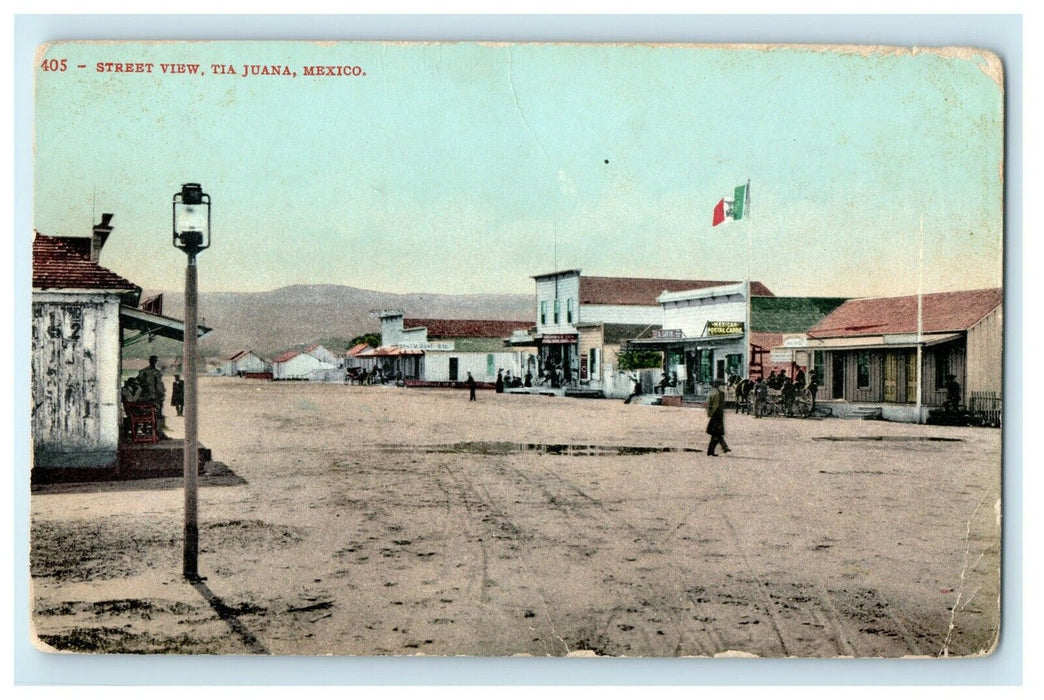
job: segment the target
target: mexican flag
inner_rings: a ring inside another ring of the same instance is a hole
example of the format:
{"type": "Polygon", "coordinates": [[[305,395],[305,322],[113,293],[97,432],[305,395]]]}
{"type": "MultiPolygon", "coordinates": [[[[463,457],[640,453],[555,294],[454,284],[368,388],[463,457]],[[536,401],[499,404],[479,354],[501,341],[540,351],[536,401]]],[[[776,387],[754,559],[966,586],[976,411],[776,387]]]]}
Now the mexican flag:
{"type": "Polygon", "coordinates": [[[745,213],[749,213],[750,202],[749,181],[747,185],[742,185],[735,187],[733,198],[724,198],[719,201],[714,208],[712,225],[715,226],[728,221],[733,220],[737,221],[742,219],[745,213]]]}

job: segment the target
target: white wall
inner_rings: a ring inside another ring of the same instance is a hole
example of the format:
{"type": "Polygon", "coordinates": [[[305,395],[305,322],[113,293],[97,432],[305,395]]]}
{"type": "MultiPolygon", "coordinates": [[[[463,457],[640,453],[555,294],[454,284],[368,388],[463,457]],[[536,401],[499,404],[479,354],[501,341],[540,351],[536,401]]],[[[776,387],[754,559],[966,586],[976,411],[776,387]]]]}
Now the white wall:
{"type": "Polygon", "coordinates": [[[120,428],[120,409],[119,402],[121,345],[118,296],[95,293],[34,292],[32,296],[33,316],[32,385],[34,449],[47,453],[47,461],[54,461],[54,466],[103,466],[115,460],[120,428]]]}
{"type": "Polygon", "coordinates": [[[524,375],[524,370],[520,361],[521,352],[479,353],[454,352],[448,353],[427,351],[424,357],[422,377],[423,381],[449,381],[449,358],[458,357],[458,374],[457,381],[464,381],[469,370],[472,374],[477,382],[495,382],[498,368],[506,371],[510,369],[514,376],[524,375]],[[493,354],[493,373],[487,373],[488,361],[486,357],[493,354]]]}
{"type": "Polygon", "coordinates": [[[742,295],[731,295],[727,297],[714,297],[664,303],[662,314],[662,324],[664,329],[681,329],[686,337],[698,337],[703,335],[708,321],[723,321],[746,322],[746,307],[742,295]]]}
{"type": "Polygon", "coordinates": [[[575,332],[574,325],[580,321],[579,298],[580,276],[574,273],[562,276],[557,275],[536,280],[536,306],[535,310],[537,329],[537,333],[554,333],[575,332]],[[556,279],[557,281],[557,297],[559,301],[559,324],[554,324],[554,303],[556,296],[556,279]],[[567,322],[568,299],[573,300],[574,317],[571,325],[567,322]],[[546,324],[541,324],[540,309],[542,301],[547,302],[546,324]]]}
{"type": "Polygon", "coordinates": [[[646,324],[660,325],[662,321],[662,310],[659,304],[649,306],[641,305],[602,305],[586,304],[581,311],[581,322],[586,323],[646,324]]]}
{"type": "Polygon", "coordinates": [[[238,372],[264,372],[266,369],[264,360],[255,354],[251,353],[236,362],[236,368],[238,372]]]}
{"type": "Polygon", "coordinates": [[[328,369],[333,368],[333,365],[321,362],[317,359],[309,355],[301,353],[284,362],[274,363],[272,368],[273,374],[273,379],[283,380],[288,379],[308,379],[311,372],[320,369],[328,369]]]}
{"type": "Polygon", "coordinates": [[[339,358],[323,346],[319,345],[307,353],[322,362],[334,365],[336,367],[340,362],[339,358]]]}

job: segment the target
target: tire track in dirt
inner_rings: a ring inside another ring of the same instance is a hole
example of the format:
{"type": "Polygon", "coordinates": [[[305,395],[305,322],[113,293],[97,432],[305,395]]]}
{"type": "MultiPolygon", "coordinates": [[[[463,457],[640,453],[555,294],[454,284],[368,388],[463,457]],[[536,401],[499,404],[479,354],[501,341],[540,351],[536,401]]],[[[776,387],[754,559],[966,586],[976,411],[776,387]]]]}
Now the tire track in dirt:
{"type": "MultiPolygon", "coordinates": [[[[558,632],[554,623],[554,616],[545,594],[525,562],[524,552],[520,550],[522,529],[510,519],[504,509],[500,507],[484,485],[477,484],[466,476],[462,469],[459,474],[453,474],[447,467],[445,471],[454,479],[456,486],[460,488],[462,501],[467,505],[468,496],[472,494],[488,513],[478,521],[486,524],[491,536],[495,539],[505,538],[504,532],[511,533],[517,550],[513,559],[522,569],[528,584],[540,600],[545,619],[552,637],[564,650],[567,655],[571,650],[567,642],[558,632]]],[[[484,543],[484,538],[478,538],[482,544],[483,569],[482,582],[483,602],[487,602],[486,592],[490,583],[488,572],[488,552],[484,543]]],[[[469,521],[474,523],[475,517],[474,512],[468,507],[469,521]]],[[[502,466],[498,471],[501,476],[507,476],[502,466]]],[[[487,474],[491,464],[485,464],[487,474]]]]}
{"type": "MultiPolygon", "coordinates": [[[[603,502],[557,472],[549,465],[543,465],[533,461],[532,465],[547,481],[535,481],[519,468],[511,467],[517,476],[529,485],[539,490],[551,506],[568,520],[584,522],[583,526],[573,526],[574,531],[607,531],[611,527],[623,525],[629,532],[633,542],[654,540],[649,534],[624,518],[610,517],[603,502]],[[583,498],[596,510],[564,507],[568,500],[548,486],[557,485],[583,498]],[[591,522],[598,523],[592,529],[591,522]]],[[[724,649],[720,637],[711,633],[709,626],[703,629],[708,641],[704,643],[679,623],[674,615],[666,614],[666,620],[678,640],[672,651],[675,656],[682,655],[684,642],[689,642],[694,648],[693,655],[711,656],[718,650],[724,649]]],[[[679,595],[671,596],[662,587],[636,580],[630,580],[627,588],[636,589],[646,594],[645,599],[663,597],[665,601],[671,598],[691,603],[694,620],[705,621],[708,617],[687,592],[684,584],[676,585],[679,595]]],[[[618,571],[604,565],[598,568],[605,580],[614,580],[618,571]]],[[[643,626],[639,631],[645,636],[647,649],[654,649],[655,645],[643,626]]],[[[678,573],[669,568],[670,574],[677,584],[678,573]]],[[[606,630],[617,616],[609,615],[606,630]]],[[[624,612],[636,613],[636,608],[625,608],[624,612]]]]}
{"type": "MultiPolygon", "coordinates": [[[[461,474],[455,474],[448,464],[442,462],[441,469],[452,482],[457,492],[458,499],[465,510],[464,524],[469,536],[465,538],[468,543],[477,543],[480,554],[480,564],[478,568],[470,568],[471,578],[473,582],[477,579],[479,588],[477,597],[472,591],[471,596],[480,605],[487,603],[487,590],[489,586],[489,573],[488,569],[489,553],[484,539],[474,532],[474,524],[478,518],[468,495],[475,493],[469,481],[461,474]]],[[[448,494],[449,490],[440,484],[440,488],[448,494]]]]}

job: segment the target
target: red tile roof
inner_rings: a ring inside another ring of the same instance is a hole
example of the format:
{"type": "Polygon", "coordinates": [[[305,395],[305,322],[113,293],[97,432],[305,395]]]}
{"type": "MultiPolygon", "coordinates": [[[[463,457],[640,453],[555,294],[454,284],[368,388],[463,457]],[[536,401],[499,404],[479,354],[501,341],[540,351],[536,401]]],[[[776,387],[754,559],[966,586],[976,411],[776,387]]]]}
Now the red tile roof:
{"type": "Polygon", "coordinates": [[[140,293],[141,288],[128,280],[92,261],[73,246],[68,245],[63,239],[36,233],[33,242],[32,277],[32,285],[34,289],[76,289],[121,291],[140,293]]]}
{"type": "MultiPolygon", "coordinates": [[[[917,332],[917,295],[910,296],[857,299],[847,301],[810,329],[808,335],[815,338],[850,337],[917,332]]],[[[923,295],[922,308],[922,330],[929,333],[965,331],[1003,303],[1003,289],[995,288],[976,290],[927,294],[923,295]]]]}
{"type": "Polygon", "coordinates": [[[353,357],[366,350],[371,347],[365,343],[361,343],[354,346],[347,351],[347,355],[353,357]]]}
{"type": "Polygon", "coordinates": [[[515,330],[525,330],[530,328],[534,325],[532,321],[467,320],[443,319],[403,319],[403,328],[414,328],[422,326],[427,328],[429,338],[505,338],[511,336],[515,330]]]}
{"type": "MultiPolygon", "coordinates": [[[[659,295],[665,291],[676,292],[699,289],[738,283],[726,281],[689,280],[580,276],[580,304],[615,305],[636,305],[657,306],[659,295]]],[[[772,292],[760,282],[751,280],[751,295],[756,296],[773,296],[772,292]]]]}
{"type": "Polygon", "coordinates": [[[292,351],[292,350],[284,353],[273,359],[271,363],[280,363],[288,361],[293,358],[300,354],[302,354],[297,351],[292,351]]]}

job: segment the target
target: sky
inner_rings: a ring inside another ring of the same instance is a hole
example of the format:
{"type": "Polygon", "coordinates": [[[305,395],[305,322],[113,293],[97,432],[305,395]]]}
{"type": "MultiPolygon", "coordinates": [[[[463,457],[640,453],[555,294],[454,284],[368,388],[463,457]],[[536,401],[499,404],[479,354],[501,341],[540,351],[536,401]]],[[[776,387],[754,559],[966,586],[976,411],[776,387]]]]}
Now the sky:
{"type": "Polygon", "coordinates": [[[212,246],[199,257],[200,291],[263,291],[291,284],[340,284],[391,292],[532,294],[532,275],[580,267],[588,275],[741,280],[749,273],[779,295],[870,296],[992,287],[1002,285],[1004,95],[998,64],[986,53],[664,45],[284,42],[51,43],[37,58],[33,221],[35,229],[50,235],[87,235],[103,211],[116,214],[101,263],[148,289],[181,289],[185,257],[171,246],[171,198],[184,182],[199,182],[212,198],[212,246]],[[715,203],[750,181],[750,217],[714,227],[710,224],[715,203]],[[305,76],[310,65],[357,66],[364,76],[305,76]],[[152,73],[98,72],[98,63],[152,63],[152,73]],[[293,76],[245,75],[244,65],[287,66],[293,76]],[[200,64],[200,74],[163,74],[160,64],[200,64]],[[64,58],[66,71],[42,69],[64,58]]]}

